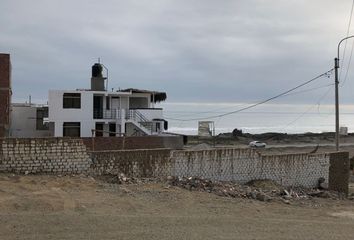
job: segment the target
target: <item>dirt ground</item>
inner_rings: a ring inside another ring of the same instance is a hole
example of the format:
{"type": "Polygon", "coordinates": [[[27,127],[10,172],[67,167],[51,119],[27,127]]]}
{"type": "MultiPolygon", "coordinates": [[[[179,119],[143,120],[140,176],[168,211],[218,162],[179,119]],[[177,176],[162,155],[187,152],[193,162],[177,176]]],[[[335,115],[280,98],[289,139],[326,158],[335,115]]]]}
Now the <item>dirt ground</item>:
{"type": "Polygon", "coordinates": [[[0,174],[0,239],[4,240],[11,239],[171,239],[288,239],[354,239],[354,201],[342,200],[317,199],[310,203],[289,205],[279,202],[263,202],[252,200],[221,197],[205,192],[193,192],[175,187],[168,188],[162,183],[147,183],[139,185],[125,185],[109,184],[89,177],[77,176],[64,177],[52,176],[21,176],[0,174]]]}

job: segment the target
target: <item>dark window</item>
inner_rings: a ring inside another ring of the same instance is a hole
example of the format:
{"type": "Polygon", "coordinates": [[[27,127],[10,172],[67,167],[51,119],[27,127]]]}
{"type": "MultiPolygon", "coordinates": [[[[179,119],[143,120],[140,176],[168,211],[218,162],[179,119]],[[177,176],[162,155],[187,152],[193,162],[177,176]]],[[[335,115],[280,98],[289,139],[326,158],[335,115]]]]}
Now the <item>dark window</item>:
{"type": "Polygon", "coordinates": [[[160,132],[161,128],[161,122],[157,122],[156,125],[156,132],[160,132]]]}
{"type": "Polygon", "coordinates": [[[103,117],[103,96],[93,96],[93,107],[94,119],[102,119],[103,117]]]}
{"type": "Polygon", "coordinates": [[[116,124],[114,123],[110,123],[109,126],[109,136],[116,136],[116,124]]]}
{"type": "Polygon", "coordinates": [[[103,123],[96,123],[95,128],[96,132],[95,130],[95,136],[98,137],[102,137],[103,135],[103,123]]]}
{"type": "Polygon", "coordinates": [[[109,110],[110,108],[110,97],[107,96],[106,99],[106,109],[109,110]]]}
{"type": "Polygon", "coordinates": [[[80,122],[64,122],[63,125],[63,136],[66,137],[80,137],[80,122]]]}
{"type": "Polygon", "coordinates": [[[63,108],[74,108],[78,109],[81,108],[81,94],[79,93],[64,93],[63,98],[63,108]]]}
{"type": "Polygon", "coordinates": [[[46,123],[44,120],[46,118],[48,118],[48,107],[44,107],[40,108],[37,108],[36,111],[36,130],[49,130],[49,126],[47,121],[46,123]]]}

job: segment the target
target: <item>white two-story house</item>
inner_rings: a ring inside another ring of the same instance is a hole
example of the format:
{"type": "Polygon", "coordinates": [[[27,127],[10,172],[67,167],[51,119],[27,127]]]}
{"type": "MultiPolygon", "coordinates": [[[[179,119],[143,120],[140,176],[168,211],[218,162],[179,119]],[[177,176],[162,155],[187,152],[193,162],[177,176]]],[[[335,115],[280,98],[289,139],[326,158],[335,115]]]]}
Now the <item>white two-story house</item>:
{"type": "Polygon", "coordinates": [[[48,99],[49,117],[49,121],[53,128],[55,137],[80,137],[103,136],[131,136],[154,135],[160,134],[167,129],[167,122],[163,118],[162,108],[155,108],[155,103],[166,100],[166,93],[162,92],[134,89],[128,89],[116,91],[107,91],[105,84],[106,79],[103,75],[103,68],[101,64],[97,63],[92,66],[91,89],[85,90],[50,90],[48,99]]]}

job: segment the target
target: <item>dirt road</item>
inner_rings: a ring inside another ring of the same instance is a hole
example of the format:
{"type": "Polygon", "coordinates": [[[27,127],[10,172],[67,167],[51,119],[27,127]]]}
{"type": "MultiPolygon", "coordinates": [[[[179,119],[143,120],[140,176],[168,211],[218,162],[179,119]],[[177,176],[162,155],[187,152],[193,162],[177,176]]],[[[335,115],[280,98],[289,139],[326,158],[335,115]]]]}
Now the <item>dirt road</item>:
{"type": "Polygon", "coordinates": [[[354,239],[354,201],[344,200],[339,201],[319,199],[302,204],[288,205],[278,202],[267,203],[251,200],[226,198],[203,192],[193,192],[177,188],[167,188],[162,184],[152,183],[140,185],[121,185],[109,184],[86,177],[23,176],[0,175],[0,239],[4,240],[11,239],[171,239],[287,239],[354,239]]]}

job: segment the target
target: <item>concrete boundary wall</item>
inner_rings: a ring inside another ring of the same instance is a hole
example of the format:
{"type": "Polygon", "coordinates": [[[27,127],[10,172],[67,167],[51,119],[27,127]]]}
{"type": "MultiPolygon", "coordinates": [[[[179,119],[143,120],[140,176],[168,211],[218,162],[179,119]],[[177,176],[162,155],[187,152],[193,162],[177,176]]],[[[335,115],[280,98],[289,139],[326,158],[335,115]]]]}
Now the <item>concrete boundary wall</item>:
{"type": "Polygon", "coordinates": [[[86,147],[80,139],[60,138],[48,138],[22,139],[8,138],[0,140],[0,171],[4,172],[25,173],[82,173],[87,172],[91,164],[91,160],[86,147]]]}
{"type": "Polygon", "coordinates": [[[0,139],[0,172],[31,173],[86,173],[94,175],[115,174],[123,173],[129,177],[162,177],[173,176],[200,177],[213,180],[234,181],[242,183],[258,179],[271,179],[285,186],[293,186],[316,187],[319,178],[324,178],[330,189],[344,192],[348,192],[349,176],[349,154],[345,152],[318,154],[295,154],[273,155],[261,155],[256,150],[247,148],[241,149],[232,148],[205,150],[181,150],[159,149],[131,150],[101,151],[89,151],[82,139],[60,138],[25,139],[13,139],[0,139]]]}
{"type": "MultiPolygon", "coordinates": [[[[228,148],[230,149],[196,150],[141,150],[109,151],[91,152],[91,156],[93,163],[91,166],[91,173],[96,174],[122,173],[132,177],[158,177],[174,176],[189,177],[194,176],[213,180],[228,181],[234,181],[242,183],[258,179],[271,179],[285,186],[293,186],[316,187],[319,178],[323,177],[327,183],[336,175],[341,176],[338,171],[346,172],[346,166],[339,166],[330,173],[330,161],[336,156],[334,153],[322,154],[297,154],[275,155],[262,155],[253,149],[242,149],[228,148]]],[[[339,163],[345,162],[347,158],[343,155],[336,158],[339,163]]],[[[343,182],[345,178],[339,179],[337,176],[337,182],[343,182]]],[[[332,184],[332,188],[338,184],[332,184]]]]}
{"type": "Polygon", "coordinates": [[[181,176],[200,176],[210,179],[228,181],[234,181],[242,183],[257,179],[271,179],[285,186],[299,186],[312,187],[316,186],[319,178],[322,177],[328,181],[329,177],[329,160],[330,158],[328,154],[316,154],[312,155],[306,154],[266,155],[258,154],[256,150],[252,149],[214,149],[216,150],[192,151],[173,151],[171,157],[174,164],[174,175],[181,176]]]}
{"type": "Polygon", "coordinates": [[[90,174],[97,175],[116,174],[123,173],[130,177],[144,177],[148,178],[157,177],[164,177],[168,176],[172,174],[171,167],[170,157],[171,149],[153,149],[151,150],[130,150],[108,151],[100,151],[90,152],[92,163],[90,170],[90,174]]]}

